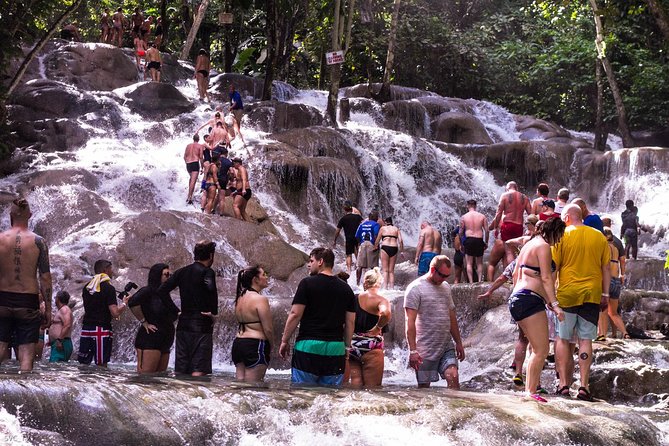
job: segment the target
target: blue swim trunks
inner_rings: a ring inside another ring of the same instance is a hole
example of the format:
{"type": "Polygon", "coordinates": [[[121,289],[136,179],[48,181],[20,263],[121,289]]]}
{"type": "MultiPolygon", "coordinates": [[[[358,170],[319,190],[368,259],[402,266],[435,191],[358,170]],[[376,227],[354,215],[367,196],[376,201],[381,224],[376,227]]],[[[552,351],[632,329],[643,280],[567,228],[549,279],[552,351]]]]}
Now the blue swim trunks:
{"type": "Polygon", "coordinates": [[[438,254],[431,252],[423,252],[419,258],[418,271],[418,276],[421,276],[429,272],[430,264],[431,260],[438,254]]]}

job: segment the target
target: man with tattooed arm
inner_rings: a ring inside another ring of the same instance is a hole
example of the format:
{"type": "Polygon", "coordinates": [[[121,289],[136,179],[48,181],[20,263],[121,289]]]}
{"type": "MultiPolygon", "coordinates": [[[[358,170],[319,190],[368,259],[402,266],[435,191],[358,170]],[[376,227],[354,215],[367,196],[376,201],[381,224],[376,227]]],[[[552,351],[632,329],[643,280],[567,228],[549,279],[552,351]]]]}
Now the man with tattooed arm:
{"type": "Polygon", "coordinates": [[[28,230],[28,222],[32,214],[28,202],[24,199],[20,198],[13,201],[10,211],[11,228],[0,234],[0,358],[3,358],[13,334],[15,345],[18,345],[18,354],[21,372],[32,371],[35,354],[35,345],[38,340],[40,326],[45,329],[51,324],[52,280],[50,270],[48,249],[44,238],[28,230]],[[39,307],[39,292],[44,296],[45,310],[45,319],[42,319],[39,307]]]}

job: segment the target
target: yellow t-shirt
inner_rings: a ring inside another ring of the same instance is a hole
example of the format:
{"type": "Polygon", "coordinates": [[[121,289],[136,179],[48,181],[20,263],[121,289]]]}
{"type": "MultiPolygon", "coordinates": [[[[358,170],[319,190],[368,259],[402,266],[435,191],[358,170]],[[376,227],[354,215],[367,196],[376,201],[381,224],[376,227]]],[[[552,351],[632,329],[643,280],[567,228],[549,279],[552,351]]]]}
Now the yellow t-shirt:
{"type": "Polygon", "coordinates": [[[600,303],[602,290],[602,265],[609,267],[610,255],[607,239],[600,231],[585,225],[579,226],[570,225],[565,230],[564,235],[559,243],[552,248],[552,256],[555,263],[558,277],[557,298],[561,307],[566,308],[577,306],[587,303],[600,303]]]}

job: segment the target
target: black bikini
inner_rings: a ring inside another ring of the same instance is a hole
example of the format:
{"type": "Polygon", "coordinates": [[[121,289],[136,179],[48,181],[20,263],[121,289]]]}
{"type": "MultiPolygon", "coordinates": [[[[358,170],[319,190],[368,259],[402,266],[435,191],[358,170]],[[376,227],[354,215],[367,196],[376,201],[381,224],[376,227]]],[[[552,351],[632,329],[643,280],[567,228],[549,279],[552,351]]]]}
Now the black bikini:
{"type": "MultiPolygon", "coordinates": [[[[398,247],[396,246],[392,246],[382,245],[381,248],[388,256],[392,258],[393,257],[398,254],[398,247]]],[[[383,235],[381,238],[382,242],[385,238],[392,238],[397,239],[398,237],[399,236],[391,235],[383,235]]]]}
{"type": "MultiPolygon", "coordinates": [[[[521,264],[520,267],[521,268],[527,268],[535,272],[540,274],[541,270],[540,271],[540,267],[537,267],[525,264],[521,264]]],[[[556,268],[556,266],[554,261],[551,261],[551,272],[555,272],[556,268]]]]}

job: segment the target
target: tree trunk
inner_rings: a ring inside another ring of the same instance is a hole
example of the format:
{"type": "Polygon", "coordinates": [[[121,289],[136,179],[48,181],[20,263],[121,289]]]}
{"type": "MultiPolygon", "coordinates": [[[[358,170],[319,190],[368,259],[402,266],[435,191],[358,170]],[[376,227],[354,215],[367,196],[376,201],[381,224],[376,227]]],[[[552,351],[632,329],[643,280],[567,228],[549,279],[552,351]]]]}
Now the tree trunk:
{"type": "Polygon", "coordinates": [[[390,83],[390,79],[392,72],[394,60],[394,50],[396,39],[400,6],[401,0],[395,0],[392,18],[388,45],[387,56],[383,79],[381,89],[375,99],[383,103],[391,101],[390,83]]]}
{"type": "Polygon", "coordinates": [[[664,37],[665,42],[669,42],[669,17],[667,13],[663,7],[660,1],[656,0],[644,0],[648,6],[650,10],[656,21],[656,22],[664,37]]]}
{"type": "Polygon", "coordinates": [[[192,25],[188,34],[185,45],[180,55],[180,59],[185,60],[188,58],[189,54],[194,42],[198,31],[210,2],[210,0],[203,0],[199,6],[192,25]]]}
{"type": "MultiPolygon", "coordinates": [[[[326,115],[329,119],[333,127],[337,128],[338,126],[336,117],[337,113],[338,92],[341,75],[341,64],[335,64],[330,66],[330,85],[328,97],[326,115]]],[[[331,51],[336,51],[340,50],[340,45],[341,39],[340,28],[341,0],[335,0],[334,11],[334,17],[331,40],[331,51]]]]}
{"type": "Polygon", "coordinates": [[[602,65],[598,60],[595,62],[596,76],[597,96],[596,101],[595,133],[594,144],[594,150],[605,151],[608,132],[605,128],[603,120],[604,83],[602,69],[603,71],[602,65]]]}
{"type": "Polygon", "coordinates": [[[598,53],[598,57],[606,74],[608,81],[615,103],[618,116],[618,129],[621,135],[624,147],[633,147],[634,143],[629,129],[626,111],[620,90],[617,83],[611,64],[606,55],[604,39],[604,30],[597,3],[597,0],[589,0],[593,12],[596,29],[596,45],[598,53]]]}
{"type": "MultiPolygon", "coordinates": [[[[70,7],[67,8],[48,30],[46,34],[40,39],[32,50],[27,55],[14,76],[6,92],[6,97],[9,97],[19,84],[25,73],[29,65],[36,56],[42,49],[47,42],[63,24],[69,15],[77,9],[83,2],[83,0],[75,0],[70,7]]],[[[2,105],[4,108],[4,99],[2,105]]]]}
{"type": "Polygon", "coordinates": [[[169,37],[170,21],[168,17],[167,10],[167,0],[161,0],[160,9],[161,18],[163,35],[160,46],[159,51],[163,49],[168,41],[169,37]]]}
{"type": "Polygon", "coordinates": [[[266,25],[267,31],[267,57],[266,62],[265,77],[262,96],[262,101],[267,101],[271,100],[271,95],[272,85],[274,78],[274,73],[276,61],[277,45],[277,25],[278,27],[276,0],[266,0],[267,10],[267,21],[266,25]]]}

